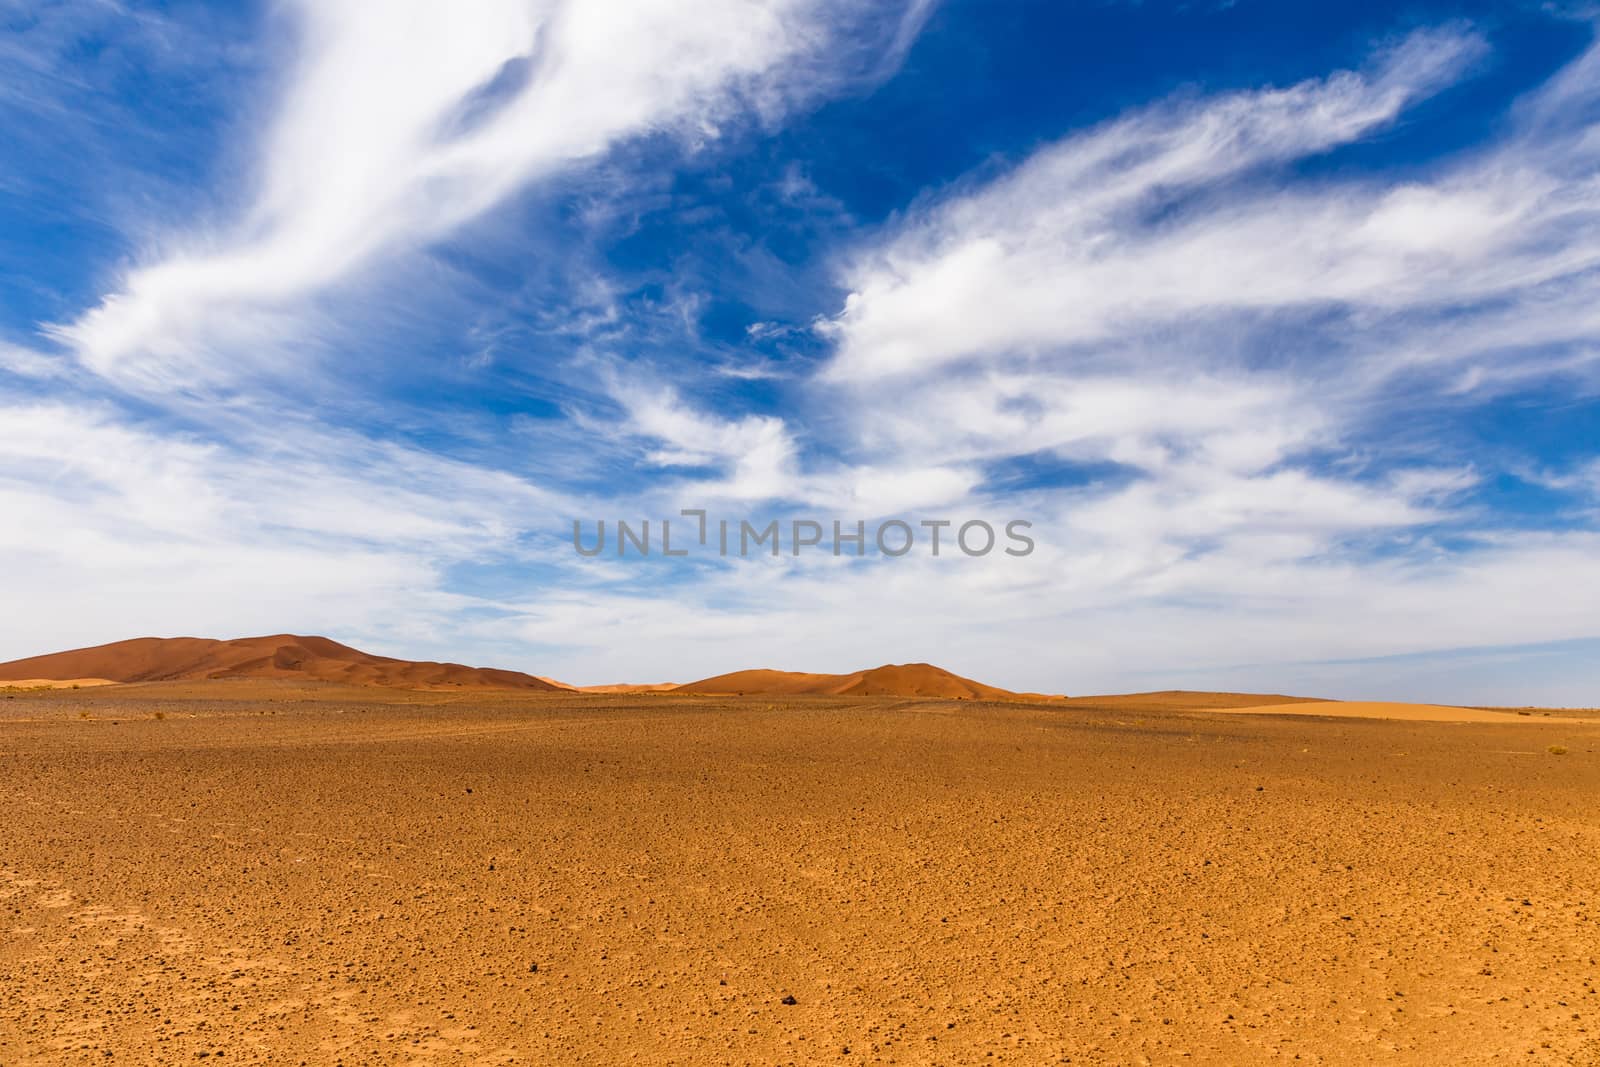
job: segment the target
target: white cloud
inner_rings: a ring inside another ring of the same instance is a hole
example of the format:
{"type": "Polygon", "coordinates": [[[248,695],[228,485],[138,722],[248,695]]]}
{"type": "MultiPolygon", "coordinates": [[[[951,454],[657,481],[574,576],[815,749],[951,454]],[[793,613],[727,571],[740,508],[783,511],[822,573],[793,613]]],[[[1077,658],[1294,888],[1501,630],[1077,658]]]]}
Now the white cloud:
{"type": "Polygon", "coordinates": [[[1600,270],[1600,190],[1594,179],[1600,144],[1592,126],[1553,122],[1557,102],[1596,93],[1597,49],[1576,62],[1520,108],[1521,123],[1497,144],[1466,155],[1424,180],[1303,179],[1289,184],[1272,167],[1353,140],[1396,119],[1405,105],[1442,86],[1481,50],[1471,34],[1434,32],[1414,36],[1362,75],[1344,74],[1296,86],[1151,108],[1049,146],[997,182],[955,193],[913,214],[853,264],[844,279],[851,292],[841,313],[821,326],[838,346],[828,379],[851,388],[900,379],[895,389],[943,388],[945,367],[1006,368],[1020,394],[1113,371],[1161,388],[1195,374],[1258,380],[1275,373],[1325,406],[1366,405],[1393,377],[1431,365],[1467,365],[1453,380],[1459,390],[1514,384],[1533,374],[1593,362],[1594,353],[1569,348],[1595,337],[1595,272],[1600,270]],[[1273,332],[1332,309],[1354,317],[1346,339],[1280,342],[1273,332]]]}
{"type": "Polygon", "coordinates": [[[796,97],[820,93],[850,74],[822,61],[834,37],[862,24],[835,0],[632,0],[606,4],[555,0],[482,0],[467,7],[424,0],[296,0],[299,51],[284,96],[260,144],[255,199],[242,218],[215,231],[176,235],[170,251],[134,270],[94,310],[52,331],[95,370],[122,383],[170,386],[226,376],[251,358],[288,356],[282,340],[300,303],[382,260],[442,239],[539,178],[602,154],[620,141],[665,130],[697,140],[715,136],[719,124],[742,109],[773,116],[796,97]]]}
{"type": "Polygon", "coordinates": [[[47,379],[61,376],[65,372],[60,359],[51,357],[32,349],[10,344],[0,341],[0,370],[22,377],[36,379],[47,379]]]}
{"type": "Polygon", "coordinates": [[[1481,42],[1469,33],[1420,33],[1382,57],[1366,75],[1345,73],[1285,89],[1238,93],[1193,104],[1163,104],[1049,146],[998,181],[915,214],[883,245],[862,258],[845,277],[851,292],[842,313],[824,328],[839,344],[831,375],[837,381],[859,381],[921,371],[969,357],[991,357],[1104,339],[1139,322],[1231,306],[1266,306],[1290,300],[1331,298],[1342,288],[1373,289],[1388,281],[1345,266],[1331,279],[1324,258],[1339,258],[1337,239],[1348,220],[1331,211],[1257,195],[1235,206],[1203,198],[1187,224],[1151,223],[1147,215],[1165,204],[1250,175],[1253,170],[1334,148],[1394,120],[1406,105],[1442,87],[1482,50],[1481,42]],[[1323,225],[1287,244],[1285,223],[1323,225]],[[1308,278],[1323,278],[1322,289],[1294,290],[1308,278]]]}
{"type": "Polygon", "coordinates": [[[1043,454],[1073,465],[1118,464],[1135,484],[1095,491],[1079,506],[1132,537],[1153,536],[1181,555],[1194,541],[1297,522],[1311,557],[1354,530],[1388,531],[1445,518],[1447,493],[1418,494],[1431,479],[1472,480],[1462,472],[1369,475],[1396,462],[1369,433],[1385,412],[1394,378],[1435,364],[1464,368],[1435,383],[1436,394],[1501,387],[1592,361],[1594,352],[1569,346],[1595,337],[1595,271],[1600,270],[1600,193],[1592,128],[1554,122],[1551,101],[1596,94],[1594,52],[1577,61],[1522,107],[1520,127],[1422,180],[1287,178],[1278,167],[1358,138],[1398,119],[1406,106],[1447,85],[1484,51],[1481,39],[1464,30],[1425,31],[1380,54],[1366,69],[1282,88],[1159,104],[1053,143],[988,185],[964,185],[913,210],[850,263],[842,280],[851,292],[841,313],[821,327],[837,348],[823,378],[854,425],[861,462],[955,467],[1043,454]],[[1314,322],[1332,308],[1350,317],[1337,336],[1314,322]]]}
{"type": "Polygon", "coordinates": [[[113,408],[56,402],[0,405],[0,554],[7,558],[6,600],[29,607],[0,633],[0,660],[51,648],[151,633],[221,636],[300,629],[374,635],[434,635],[450,629],[452,616],[472,601],[447,590],[446,570],[459,562],[485,563],[517,553],[519,536],[573,505],[514,478],[392,446],[283,421],[269,431],[234,441],[139,427],[113,408]]]}
{"type": "Polygon", "coordinates": [[[645,440],[644,463],[664,468],[713,466],[722,473],[714,480],[695,480],[693,488],[707,499],[767,500],[792,494],[798,469],[797,449],[783,419],[773,416],[748,416],[737,419],[724,419],[693,410],[671,386],[622,381],[612,377],[610,393],[624,408],[628,417],[621,433],[645,440]]]}
{"type": "Polygon", "coordinates": [[[727,418],[695,409],[669,385],[622,379],[614,372],[608,376],[611,396],[625,409],[626,419],[619,425],[593,428],[612,437],[634,442],[633,455],[645,465],[658,468],[713,468],[711,476],[688,474],[648,495],[657,503],[673,502],[687,506],[737,502],[808,507],[848,521],[890,515],[909,509],[954,504],[966,500],[981,481],[981,475],[968,464],[920,461],[913,455],[887,457],[885,463],[802,462],[802,449],[784,418],[768,415],[727,418]]]}

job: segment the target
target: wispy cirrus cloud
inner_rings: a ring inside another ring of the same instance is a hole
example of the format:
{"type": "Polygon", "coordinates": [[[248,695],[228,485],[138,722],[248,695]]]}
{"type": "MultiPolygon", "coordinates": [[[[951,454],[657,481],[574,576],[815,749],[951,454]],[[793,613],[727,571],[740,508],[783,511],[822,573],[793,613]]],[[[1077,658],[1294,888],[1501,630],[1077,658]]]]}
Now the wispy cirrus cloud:
{"type": "Polygon", "coordinates": [[[1284,167],[1380,129],[1469,70],[1485,46],[1471,31],[1425,31],[1381,51],[1368,67],[1293,86],[1160,104],[1052,144],[987,185],[962,187],[915,210],[858,254],[844,275],[850,297],[822,328],[837,349],[822,378],[856,414],[864,452],[901,451],[963,463],[1045,452],[1079,463],[1112,462],[1152,478],[1182,471],[1267,479],[1292,462],[1309,477],[1354,483],[1361,470],[1326,466],[1342,451],[1383,467],[1382,442],[1351,437],[1381,413],[1397,378],[1432,374],[1403,393],[1407,403],[1561,373],[1592,358],[1600,201],[1592,124],[1544,119],[1596,94],[1590,51],[1523,103],[1513,127],[1498,141],[1438,167],[1432,177],[1292,177],[1284,167]]]}
{"type": "Polygon", "coordinates": [[[843,383],[919,372],[968,359],[990,360],[1078,344],[1113,341],[1154,320],[1376,293],[1395,282],[1408,234],[1466,241],[1472,236],[1432,224],[1483,220],[1470,204],[1413,203],[1390,202],[1391,218],[1372,220],[1365,237],[1393,251],[1381,262],[1340,264],[1349,242],[1323,243],[1348,223],[1335,198],[1280,198],[1278,182],[1247,182],[1261,170],[1340,147],[1393,122],[1406,107],[1454,82],[1484,50],[1483,40],[1468,31],[1432,31],[1417,34],[1382,52],[1364,72],[1349,71],[1286,88],[1238,92],[1208,99],[1163,103],[1047,146],[1002,178],[912,213],[885,242],[870,247],[845,274],[850,294],[842,312],[824,326],[839,348],[828,376],[843,383]],[[1281,238],[1309,222],[1323,227],[1288,245],[1281,238]],[[1242,194],[1225,191],[1236,182],[1247,185],[1242,194]]]}
{"type": "Polygon", "coordinates": [[[636,137],[669,131],[688,142],[715,137],[720,124],[747,114],[775,117],[790,106],[865,75],[848,64],[882,34],[902,54],[927,4],[861,10],[830,0],[717,0],[688,6],[673,0],[632,0],[618,4],[492,0],[464,11],[422,0],[393,3],[291,3],[296,32],[295,59],[279,104],[259,140],[253,195],[240,218],[202,230],[168,235],[164,250],[134,269],[95,308],[51,331],[89,366],[119,383],[169,386],[225,376],[251,359],[287,359],[297,305],[381,261],[446,237],[533,183],[636,137]]]}
{"type": "Polygon", "coordinates": [[[450,592],[446,576],[453,565],[519,558],[528,565],[539,553],[523,539],[551,513],[577,511],[583,505],[517,478],[393,443],[286,419],[274,430],[260,427],[226,436],[142,424],[106,403],[48,401],[0,403],[0,552],[8,562],[7,596],[30,607],[30,632],[5,634],[8,649],[23,654],[19,641],[74,641],[74,635],[111,640],[137,633],[278,631],[290,627],[340,627],[423,640],[449,627],[455,614],[473,609],[475,598],[450,592]]]}

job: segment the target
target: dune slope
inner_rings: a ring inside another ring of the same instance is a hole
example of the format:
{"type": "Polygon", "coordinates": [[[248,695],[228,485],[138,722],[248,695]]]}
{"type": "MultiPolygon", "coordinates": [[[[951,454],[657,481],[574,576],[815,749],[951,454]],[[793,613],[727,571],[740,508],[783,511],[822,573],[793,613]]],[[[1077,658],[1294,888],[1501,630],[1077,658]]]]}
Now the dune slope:
{"type": "Polygon", "coordinates": [[[0,664],[0,679],[65,679],[92,678],[123,682],[242,678],[286,678],[417,689],[508,689],[555,691],[559,688],[539,678],[518,672],[445,663],[409,661],[374,655],[316,636],[277,635],[224,641],[199,638],[140,638],[0,664]]]}
{"type": "Polygon", "coordinates": [[[1010,691],[982,684],[926,663],[900,665],[886,665],[849,674],[819,674],[758,669],[735,672],[677,686],[676,692],[716,695],[827,695],[912,697],[958,699],[1004,699],[1019,696],[1010,691]]]}

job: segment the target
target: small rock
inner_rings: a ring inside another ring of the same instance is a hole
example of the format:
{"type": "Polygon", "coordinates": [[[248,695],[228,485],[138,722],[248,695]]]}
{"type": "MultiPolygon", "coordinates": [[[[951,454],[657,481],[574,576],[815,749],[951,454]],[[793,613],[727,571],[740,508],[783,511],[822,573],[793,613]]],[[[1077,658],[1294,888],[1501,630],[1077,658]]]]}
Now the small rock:
{"type": "Polygon", "coordinates": [[[795,1005],[798,1003],[796,999],[793,995],[787,995],[782,998],[781,1003],[785,1005],[795,1005]]]}

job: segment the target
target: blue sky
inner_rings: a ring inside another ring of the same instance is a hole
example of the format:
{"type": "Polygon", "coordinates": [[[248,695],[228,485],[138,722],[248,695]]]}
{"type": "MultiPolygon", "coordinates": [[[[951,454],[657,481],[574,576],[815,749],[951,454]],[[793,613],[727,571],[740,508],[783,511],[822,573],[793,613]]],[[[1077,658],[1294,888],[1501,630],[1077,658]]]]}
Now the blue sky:
{"type": "Polygon", "coordinates": [[[999,685],[1076,693],[1189,685],[1460,702],[1600,703],[1600,362],[1600,11],[1576,5],[746,0],[532,0],[139,4],[0,2],[0,541],[8,571],[0,659],[142,635],[319,632],[387,654],[497,664],[581,682],[681,680],[753,665],[824,671],[926,659],[999,685]],[[687,506],[735,519],[1029,519],[1039,547],[1031,556],[588,560],[571,550],[572,520],[668,518],[687,506]]]}

